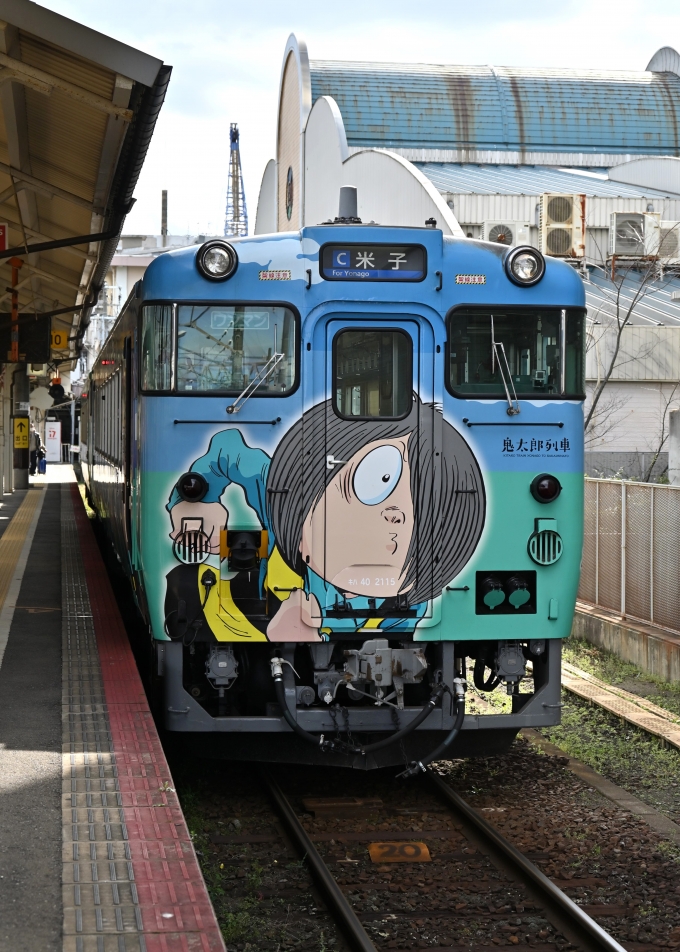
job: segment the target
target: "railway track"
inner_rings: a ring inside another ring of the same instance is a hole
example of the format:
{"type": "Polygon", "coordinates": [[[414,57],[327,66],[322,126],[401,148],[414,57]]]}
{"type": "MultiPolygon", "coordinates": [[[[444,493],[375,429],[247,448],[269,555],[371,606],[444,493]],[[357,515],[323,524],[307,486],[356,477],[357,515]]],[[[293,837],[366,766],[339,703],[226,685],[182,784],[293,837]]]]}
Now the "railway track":
{"type": "MultiPolygon", "coordinates": [[[[338,832],[313,835],[305,827],[294,806],[270,772],[262,771],[260,776],[290,839],[306,862],[312,878],[351,947],[358,952],[378,952],[383,949],[435,947],[444,952],[454,946],[432,945],[430,939],[433,928],[441,933],[456,934],[456,950],[466,947],[459,942],[469,939],[468,948],[476,948],[478,921],[485,923],[486,941],[478,944],[517,944],[528,940],[533,948],[576,949],[586,952],[626,952],[621,945],[547,877],[536,866],[433,771],[419,781],[426,804],[424,816],[433,815],[432,800],[444,804],[454,828],[439,823],[437,830],[391,830],[385,832],[385,842],[408,843],[413,836],[412,851],[420,840],[449,840],[436,859],[455,869],[444,871],[446,899],[437,898],[437,906],[433,908],[426,888],[428,876],[421,871],[427,866],[380,864],[374,867],[376,878],[337,876],[315,843],[343,844],[373,841],[380,844],[380,834],[354,833],[346,828],[346,817],[330,823],[338,832]],[[409,876],[422,893],[420,908],[403,908],[401,889],[409,876]],[[471,888],[486,881],[489,891],[487,898],[476,893],[474,905],[469,902],[471,888]],[[400,924],[397,930],[378,931],[370,926],[377,921],[400,924]],[[516,923],[531,929],[520,940],[516,923]],[[366,897],[382,899],[378,907],[366,897]],[[351,904],[346,893],[355,895],[351,904]],[[446,886],[453,884],[454,895],[446,886]],[[442,928],[441,919],[449,920],[442,928]],[[497,903],[499,891],[503,902],[497,903]],[[395,931],[399,939],[390,938],[395,931]]],[[[347,855],[346,864],[359,863],[347,855]]],[[[408,821],[408,809],[401,816],[408,821]]]]}
{"type": "Polygon", "coordinates": [[[427,947],[442,952],[481,952],[482,948],[515,944],[539,950],[622,950],[648,952],[680,947],[680,919],[666,905],[675,894],[674,862],[654,844],[645,824],[594,800],[558,759],[538,757],[521,744],[502,761],[452,770],[464,800],[434,772],[409,783],[395,782],[392,771],[367,776],[281,766],[259,775],[250,766],[224,765],[219,781],[210,767],[212,795],[205,799],[208,867],[224,869],[222,922],[237,919],[247,907],[260,934],[226,944],[230,952],[257,951],[346,952],[351,949],[412,952],[427,947]],[[415,840],[429,845],[431,863],[372,863],[369,853],[373,844],[386,842],[409,849],[415,840]],[[335,812],[322,802],[338,792],[351,808],[335,812]]]}

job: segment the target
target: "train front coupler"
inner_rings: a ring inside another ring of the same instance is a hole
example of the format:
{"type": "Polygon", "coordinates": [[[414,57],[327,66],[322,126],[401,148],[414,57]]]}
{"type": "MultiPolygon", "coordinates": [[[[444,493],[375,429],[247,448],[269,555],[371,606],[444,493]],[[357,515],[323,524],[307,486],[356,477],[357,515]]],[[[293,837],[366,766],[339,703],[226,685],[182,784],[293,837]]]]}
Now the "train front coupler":
{"type": "MultiPolygon", "coordinates": [[[[293,731],[305,741],[323,750],[339,752],[353,755],[366,756],[401,741],[419,727],[438,705],[444,693],[450,690],[443,681],[437,683],[428,701],[419,712],[406,726],[371,744],[359,746],[339,740],[326,740],[324,734],[315,735],[302,728],[288,707],[285,690],[283,665],[287,664],[295,674],[292,663],[275,654],[270,660],[272,677],[274,681],[276,697],[284,718],[293,731]]],[[[381,697],[375,700],[376,704],[384,703],[386,699],[381,697]]],[[[360,657],[360,652],[347,652],[348,655],[360,657]]],[[[388,650],[385,639],[385,650],[388,650]]],[[[376,645],[372,642],[371,647],[376,645]]]]}

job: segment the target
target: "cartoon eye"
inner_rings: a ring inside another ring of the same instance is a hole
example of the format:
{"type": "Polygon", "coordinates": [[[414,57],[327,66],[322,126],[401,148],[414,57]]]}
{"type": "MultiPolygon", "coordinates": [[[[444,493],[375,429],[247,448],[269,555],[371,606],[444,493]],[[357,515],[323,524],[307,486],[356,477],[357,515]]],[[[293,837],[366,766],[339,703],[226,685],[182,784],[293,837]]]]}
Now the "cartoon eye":
{"type": "Polygon", "coordinates": [[[379,447],[367,454],[359,464],[354,474],[353,481],[354,493],[361,502],[367,505],[376,505],[384,501],[393,491],[400,479],[403,467],[403,459],[401,453],[395,446],[388,445],[379,447]]]}

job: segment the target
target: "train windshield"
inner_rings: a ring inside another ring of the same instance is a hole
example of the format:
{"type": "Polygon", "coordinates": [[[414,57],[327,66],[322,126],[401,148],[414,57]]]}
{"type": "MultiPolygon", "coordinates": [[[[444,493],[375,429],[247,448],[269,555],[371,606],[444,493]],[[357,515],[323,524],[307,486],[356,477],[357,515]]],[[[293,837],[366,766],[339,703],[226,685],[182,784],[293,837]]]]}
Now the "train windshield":
{"type": "Polygon", "coordinates": [[[584,398],[584,311],[575,309],[539,308],[458,308],[449,317],[449,386],[457,395],[503,397],[505,393],[504,381],[512,384],[518,396],[538,398],[546,396],[564,396],[584,398]]]}
{"type": "Polygon", "coordinates": [[[288,308],[262,305],[210,305],[190,306],[180,305],[178,309],[177,390],[182,393],[216,391],[239,394],[254,381],[259,380],[256,394],[289,392],[293,387],[295,378],[295,317],[288,308]]]}
{"type": "Polygon", "coordinates": [[[150,305],[143,308],[142,319],[142,389],[190,393],[220,392],[227,394],[238,394],[251,385],[256,385],[252,395],[288,393],[295,385],[297,333],[295,315],[287,307],[260,305],[177,305],[176,360],[172,360],[172,321],[174,308],[170,305],[150,305]]]}

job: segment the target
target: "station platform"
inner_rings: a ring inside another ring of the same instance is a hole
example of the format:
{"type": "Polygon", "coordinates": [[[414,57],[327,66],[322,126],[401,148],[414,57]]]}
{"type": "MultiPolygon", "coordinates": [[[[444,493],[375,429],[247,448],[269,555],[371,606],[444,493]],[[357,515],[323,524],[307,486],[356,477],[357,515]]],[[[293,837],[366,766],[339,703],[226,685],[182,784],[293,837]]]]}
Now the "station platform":
{"type": "Polygon", "coordinates": [[[47,476],[32,479],[30,489],[2,497],[0,508],[0,952],[217,952],[224,945],[107,573],[71,466],[49,466],[47,476]]]}

